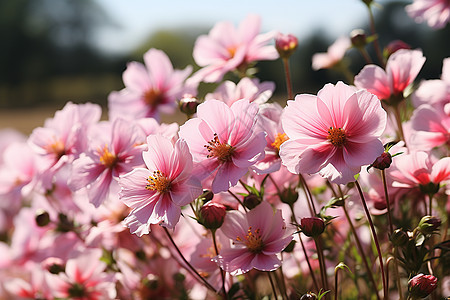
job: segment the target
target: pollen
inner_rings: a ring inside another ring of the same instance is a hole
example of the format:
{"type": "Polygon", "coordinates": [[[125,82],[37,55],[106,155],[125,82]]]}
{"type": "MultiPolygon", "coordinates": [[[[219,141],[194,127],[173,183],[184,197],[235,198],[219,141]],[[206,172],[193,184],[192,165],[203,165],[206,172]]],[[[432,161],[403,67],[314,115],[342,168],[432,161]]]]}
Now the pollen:
{"type": "Polygon", "coordinates": [[[253,253],[259,253],[263,250],[264,246],[264,244],[260,233],[260,229],[256,229],[254,230],[253,231],[252,226],[249,226],[246,236],[242,238],[238,236],[237,238],[236,236],[236,241],[244,243],[248,250],[253,253]]]}
{"type": "Polygon", "coordinates": [[[290,138],[284,133],[278,133],[276,137],[275,136],[275,141],[270,145],[278,150],[277,151],[281,150],[280,149],[281,144],[288,140],[290,138]]]}
{"type": "Polygon", "coordinates": [[[237,49],[237,47],[236,46],[232,46],[228,48],[227,49],[228,53],[229,53],[231,58],[233,58],[235,56],[237,49]]]}
{"type": "Polygon", "coordinates": [[[45,146],[47,153],[50,153],[55,154],[55,155],[58,159],[62,157],[65,153],[65,147],[64,143],[60,140],[55,141],[55,142],[45,146]]]}
{"type": "Polygon", "coordinates": [[[102,164],[108,168],[113,168],[116,164],[118,160],[118,158],[116,155],[109,151],[109,150],[106,144],[103,148],[98,151],[100,155],[100,160],[101,164],[102,164]]]}
{"type": "Polygon", "coordinates": [[[331,144],[337,147],[342,147],[346,142],[346,136],[345,131],[341,128],[336,128],[330,127],[328,130],[328,134],[327,138],[329,142],[330,141],[331,144]]]}
{"type": "Polygon", "coordinates": [[[226,143],[221,143],[216,133],[214,133],[214,138],[207,143],[207,144],[203,146],[208,150],[209,154],[208,153],[207,158],[215,158],[221,163],[225,163],[231,161],[235,148],[230,145],[226,143]]]}
{"type": "Polygon", "coordinates": [[[150,106],[155,107],[163,102],[164,98],[162,93],[157,89],[152,89],[154,88],[147,90],[143,95],[143,99],[146,104],[150,106]]]}
{"type": "Polygon", "coordinates": [[[159,193],[166,193],[170,190],[171,186],[171,180],[158,170],[153,172],[153,176],[149,176],[148,180],[147,178],[148,183],[145,188],[148,190],[156,191],[159,193]]]}

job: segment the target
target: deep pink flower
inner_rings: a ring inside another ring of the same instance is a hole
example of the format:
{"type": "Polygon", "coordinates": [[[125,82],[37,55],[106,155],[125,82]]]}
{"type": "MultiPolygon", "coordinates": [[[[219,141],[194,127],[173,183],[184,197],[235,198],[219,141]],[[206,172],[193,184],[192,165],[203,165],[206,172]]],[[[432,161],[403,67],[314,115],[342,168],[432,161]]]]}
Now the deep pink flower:
{"type": "Polygon", "coordinates": [[[188,66],[183,70],[174,70],[172,64],[167,56],[163,51],[155,49],[151,49],[144,54],[144,59],[145,65],[138,62],[130,62],[123,74],[123,81],[126,87],[118,92],[112,92],[108,98],[111,120],[117,117],[128,118],[159,117],[160,112],[167,113],[173,113],[176,107],[176,100],[182,95],[187,92],[184,82],[192,71],[192,67],[188,66]]]}
{"type": "Polygon", "coordinates": [[[264,156],[264,148],[266,144],[264,131],[255,132],[256,117],[258,110],[258,105],[243,99],[236,102],[230,107],[218,100],[209,100],[198,106],[197,118],[191,119],[181,126],[179,135],[187,141],[194,160],[195,174],[202,180],[209,176],[214,176],[212,183],[212,191],[216,193],[227,190],[232,186],[236,185],[238,181],[256,161],[264,156]]]}
{"type": "Polygon", "coordinates": [[[338,184],[344,184],[354,180],[354,175],[360,172],[361,166],[370,164],[384,151],[383,144],[378,138],[384,131],[386,124],[386,113],[382,108],[380,102],[374,95],[364,90],[357,90],[339,81],[335,86],[331,84],[325,85],[323,89],[319,91],[317,96],[304,94],[296,96],[294,101],[289,101],[282,116],[282,126],[289,139],[281,145],[280,154],[283,164],[293,173],[319,173],[323,176],[338,184]]]}
{"type": "Polygon", "coordinates": [[[287,229],[280,210],[274,211],[271,205],[267,202],[263,202],[255,208],[251,210],[246,214],[239,211],[229,211],[220,230],[233,242],[230,246],[224,245],[220,251],[219,255],[215,260],[224,270],[234,275],[245,273],[254,268],[263,271],[273,271],[281,266],[281,261],[278,254],[289,244],[293,237],[287,229]]]}
{"type": "Polygon", "coordinates": [[[298,46],[298,40],[294,35],[290,34],[288,34],[278,33],[275,40],[275,46],[278,52],[281,57],[286,59],[288,58],[294,53],[298,46]]]}
{"type": "Polygon", "coordinates": [[[429,26],[435,29],[439,29],[444,27],[450,20],[450,1],[446,0],[414,0],[412,4],[406,6],[405,9],[409,16],[415,20],[416,22],[421,23],[426,21],[429,26]]]}
{"type": "Polygon", "coordinates": [[[426,186],[431,183],[437,185],[443,182],[450,180],[450,157],[445,157],[435,162],[431,160],[427,152],[421,151],[416,151],[409,154],[403,154],[394,158],[393,169],[388,174],[394,181],[392,185],[395,187],[412,188],[422,186],[426,186]]]}
{"type": "Polygon", "coordinates": [[[214,93],[210,93],[205,96],[205,100],[215,99],[217,100],[221,100],[230,106],[238,100],[245,98],[250,102],[254,102],[258,104],[265,103],[271,97],[273,92],[275,89],[275,84],[272,82],[261,82],[256,78],[251,79],[247,77],[245,77],[236,84],[231,81],[225,81],[216,89],[214,93]]]}
{"type": "Polygon", "coordinates": [[[438,280],[435,276],[431,275],[425,275],[421,273],[411,278],[408,282],[408,290],[413,298],[416,299],[421,298],[425,298],[433,292],[438,286],[437,281],[438,283],[438,280]]]}
{"type": "Polygon", "coordinates": [[[312,66],[313,70],[326,69],[332,68],[334,66],[342,60],[344,56],[346,51],[351,47],[351,41],[349,37],[345,36],[337,39],[328,49],[327,53],[317,53],[313,55],[312,60],[312,66]]]}
{"type": "Polygon", "coordinates": [[[150,232],[150,224],[158,224],[170,228],[174,228],[179,219],[181,212],[181,206],[187,205],[202,193],[202,188],[199,180],[192,175],[193,163],[189,149],[185,141],[179,138],[174,146],[169,139],[156,135],[150,135],[147,140],[148,148],[142,155],[147,168],[138,168],[120,177],[119,183],[121,187],[120,198],[125,204],[133,209],[124,221],[129,228],[131,232],[141,236],[150,232]]]}
{"type": "Polygon", "coordinates": [[[411,126],[412,132],[409,141],[409,145],[415,149],[428,151],[435,147],[443,145],[450,145],[450,103],[444,107],[445,111],[443,111],[440,107],[436,108],[425,104],[418,107],[414,112],[411,118],[411,126]]]}
{"type": "Polygon", "coordinates": [[[249,15],[246,19],[241,22],[238,28],[235,28],[231,22],[219,22],[212,28],[208,35],[201,35],[196,41],[193,52],[193,56],[197,64],[202,68],[190,79],[195,82],[219,82],[227,72],[239,69],[246,69],[251,62],[262,60],[273,60],[278,58],[278,54],[274,46],[268,44],[275,36],[277,32],[274,31],[263,34],[259,34],[261,26],[261,21],[259,16],[253,15],[249,15]]]}
{"type": "Polygon", "coordinates": [[[122,119],[116,119],[113,124],[108,123],[99,125],[92,134],[90,143],[90,147],[86,154],[77,159],[73,164],[72,176],[69,183],[72,190],[78,190],[83,188],[87,189],[90,202],[96,207],[100,206],[106,199],[109,193],[110,187],[119,176],[132,170],[132,168],[143,164],[141,154],[143,147],[141,144],[143,132],[140,128],[122,119]]]}
{"type": "Polygon", "coordinates": [[[396,96],[400,95],[403,96],[403,92],[415,79],[422,67],[426,59],[423,55],[421,50],[400,49],[390,56],[387,62],[385,70],[376,65],[366,65],[355,78],[354,83],[356,87],[365,89],[374,94],[380,99],[384,100],[388,100],[392,95],[396,96]]]}

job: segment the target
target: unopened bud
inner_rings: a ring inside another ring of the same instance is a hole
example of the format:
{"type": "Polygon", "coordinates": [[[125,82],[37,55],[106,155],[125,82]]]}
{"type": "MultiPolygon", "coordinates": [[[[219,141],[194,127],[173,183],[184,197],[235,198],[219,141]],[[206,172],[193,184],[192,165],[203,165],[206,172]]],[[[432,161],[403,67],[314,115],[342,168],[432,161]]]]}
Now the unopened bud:
{"type": "Polygon", "coordinates": [[[377,168],[375,169],[383,170],[387,168],[391,165],[392,161],[392,157],[390,153],[388,152],[383,152],[380,156],[376,158],[376,160],[372,163],[372,167],[377,168]]]}
{"type": "Polygon", "coordinates": [[[321,218],[315,217],[307,217],[301,219],[300,226],[301,229],[304,234],[309,237],[316,237],[323,233],[325,228],[325,223],[321,218]]]}
{"type": "Polygon", "coordinates": [[[224,205],[216,202],[209,202],[201,207],[199,214],[199,223],[203,225],[206,229],[217,229],[223,224],[226,213],[226,209],[224,205]]]}
{"type": "Polygon", "coordinates": [[[418,225],[418,229],[422,234],[427,235],[435,233],[439,228],[441,224],[441,220],[439,218],[432,216],[424,216],[420,221],[418,225]]]}
{"type": "Polygon", "coordinates": [[[360,29],[355,29],[350,33],[350,37],[353,47],[358,48],[362,48],[366,46],[367,44],[367,40],[366,35],[364,30],[360,29]]]}
{"type": "Polygon", "coordinates": [[[391,42],[384,48],[383,53],[383,55],[387,58],[391,55],[397,51],[401,49],[411,49],[411,46],[400,40],[395,40],[391,42]]]}
{"type": "Polygon", "coordinates": [[[275,46],[281,58],[285,58],[286,59],[288,58],[294,53],[298,46],[298,39],[294,36],[291,34],[285,34],[279,33],[275,39],[275,46]]]}
{"type": "Polygon", "coordinates": [[[281,192],[280,198],[281,202],[285,203],[291,206],[292,205],[297,201],[298,197],[298,192],[294,189],[290,187],[286,188],[281,192]]]}
{"type": "Polygon", "coordinates": [[[201,198],[203,198],[203,200],[205,203],[211,201],[214,197],[214,193],[212,191],[205,189],[204,188],[203,193],[200,197],[201,198]]]}
{"type": "Polygon", "coordinates": [[[300,299],[301,300],[316,300],[317,298],[317,297],[314,293],[308,292],[308,293],[303,295],[300,299]]]}
{"type": "Polygon", "coordinates": [[[42,267],[47,270],[51,273],[53,274],[57,274],[65,271],[65,265],[63,260],[59,258],[55,257],[50,257],[41,262],[42,267]]]}
{"type": "Polygon", "coordinates": [[[243,202],[245,207],[246,207],[251,210],[260,204],[262,200],[259,196],[252,193],[244,197],[244,201],[243,202]]]}
{"type": "Polygon", "coordinates": [[[435,276],[431,275],[418,274],[409,280],[408,285],[408,290],[410,294],[413,299],[419,299],[424,298],[431,294],[437,287],[437,279],[435,276]]]}
{"type": "Polygon", "coordinates": [[[393,245],[396,246],[402,246],[406,244],[408,242],[409,238],[408,234],[404,231],[401,229],[396,229],[392,234],[390,237],[390,239],[393,245]]]}
{"type": "Polygon", "coordinates": [[[50,218],[49,213],[43,210],[39,210],[36,212],[36,216],[35,219],[36,223],[39,227],[43,227],[49,224],[50,222],[50,218]]]}
{"type": "Polygon", "coordinates": [[[185,94],[179,101],[179,105],[180,111],[184,113],[188,116],[191,116],[196,113],[197,107],[200,103],[200,101],[195,97],[189,94],[185,94]]]}

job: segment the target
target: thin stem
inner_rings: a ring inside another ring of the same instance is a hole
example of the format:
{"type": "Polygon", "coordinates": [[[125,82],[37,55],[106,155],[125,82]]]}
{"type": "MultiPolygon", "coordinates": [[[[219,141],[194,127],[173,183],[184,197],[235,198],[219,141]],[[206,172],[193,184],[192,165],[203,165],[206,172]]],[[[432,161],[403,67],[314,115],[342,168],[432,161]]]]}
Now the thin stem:
{"type": "Polygon", "coordinates": [[[322,285],[326,292],[327,291],[329,290],[327,276],[326,270],[325,261],[323,253],[323,247],[322,249],[321,241],[320,237],[315,237],[314,239],[318,256],[320,269],[322,280],[322,285]]]}
{"type": "Polygon", "coordinates": [[[288,58],[282,58],[283,62],[285,74],[287,90],[289,99],[293,99],[293,95],[291,79],[290,73],[289,60],[288,58]]]}
{"type": "MultiPolygon", "coordinates": [[[[286,286],[284,273],[281,265],[279,269],[280,271],[280,277],[281,285],[283,292],[284,298],[287,300],[289,299],[287,292],[287,288],[286,286]]],[[[276,275],[276,279],[278,278],[276,275]]]]}
{"type": "MultiPolygon", "coordinates": [[[[308,253],[307,255],[306,249],[302,240],[301,233],[302,232],[298,231],[298,235],[299,239],[304,255],[306,261],[309,269],[310,275],[313,281],[314,286],[316,290],[316,292],[319,292],[319,287],[313,270],[311,264],[309,260],[308,253]]],[[[295,213],[292,206],[290,204],[289,208],[290,207],[292,214],[292,219],[295,223],[295,213]]]]}
{"type": "Polygon", "coordinates": [[[207,288],[216,293],[218,293],[217,292],[214,287],[211,286],[197,271],[186,259],[177,246],[166,227],[163,227],[164,230],[168,238],[185,264],[186,264],[191,271],[197,275],[197,279],[203,283],[207,288]]]}
{"type": "Polygon", "coordinates": [[[370,268],[367,261],[367,256],[365,253],[358,235],[354,226],[352,222],[344,202],[343,208],[345,215],[356,242],[357,247],[363,263],[366,269],[367,274],[371,283],[372,284],[378,300],[380,299],[379,296],[377,286],[373,276],[372,270],[370,268]]]}
{"type": "Polygon", "coordinates": [[[356,179],[355,184],[358,190],[365,213],[369,223],[372,234],[375,244],[376,247],[379,260],[382,278],[384,297],[385,300],[386,298],[388,293],[386,284],[384,267],[383,260],[379,243],[378,239],[372,219],[369,211],[367,207],[363,193],[358,181],[356,179]]]}
{"type": "MultiPolygon", "coordinates": [[[[225,300],[229,298],[228,297],[226,290],[225,283],[225,274],[224,270],[220,267],[219,267],[221,275],[222,283],[222,290],[223,296],[225,300]]],[[[216,239],[216,231],[215,229],[211,230],[211,231],[213,243],[216,255],[219,255],[219,252],[216,239]]]]}
{"type": "Polygon", "coordinates": [[[360,52],[367,64],[373,64],[373,62],[368,53],[366,49],[362,47],[358,47],[359,52],[360,52]]]}
{"type": "Polygon", "coordinates": [[[404,133],[403,128],[399,105],[397,104],[393,106],[393,108],[395,119],[397,126],[399,135],[399,139],[405,142],[405,148],[406,146],[406,141],[404,137],[404,133]]]}
{"type": "Polygon", "coordinates": [[[399,300],[403,300],[403,295],[400,278],[399,272],[398,259],[397,260],[398,254],[398,248],[396,245],[394,248],[394,275],[396,276],[396,280],[397,288],[399,295],[399,300]]]}
{"type": "Polygon", "coordinates": [[[381,170],[381,173],[384,190],[385,199],[387,207],[388,223],[389,221],[390,234],[394,233],[393,232],[393,224],[391,214],[390,204],[388,192],[387,188],[387,184],[385,172],[384,170],[381,170]]]}
{"type": "Polygon", "coordinates": [[[338,285],[338,273],[340,269],[341,268],[335,268],[335,295],[334,299],[337,300],[338,298],[338,290],[339,292],[338,285]]]}
{"type": "Polygon", "coordinates": [[[429,205],[428,209],[429,209],[428,215],[431,216],[432,216],[432,204],[433,194],[428,194],[429,201],[429,205]]]}
{"type": "MultiPolygon", "coordinates": [[[[385,62],[384,58],[381,52],[381,50],[377,36],[374,41],[373,41],[375,49],[375,51],[382,67],[384,69],[386,65],[385,62]]],[[[367,5],[369,13],[370,23],[371,34],[375,36],[376,36],[375,22],[374,17],[370,4],[367,5]]]]}
{"type": "Polygon", "coordinates": [[[244,204],[234,193],[229,190],[228,189],[228,193],[233,196],[244,209],[245,213],[246,212],[248,211],[244,204]]]}
{"type": "Polygon", "coordinates": [[[306,193],[309,203],[310,203],[312,212],[312,216],[315,217],[317,213],[316,214],[316,210],[312,196],[312,194],[308,186],[306,181],[302,175],[303,174],[299,174],[299,178],[303,188],[306,193]]]}
{"type": "Polygon", "coordinates": [[[245,183],[240,179],[239,178],[239,182],[250,195],[252,193],[247,187],[245,183]]]}
{"type": "Polygon", "coordinates": [[[275,299],[279,299],[278,298],[275,286],[271,276],[271,272],[266,272],[268,276],[272,289],[273,293],[275,299]]]}

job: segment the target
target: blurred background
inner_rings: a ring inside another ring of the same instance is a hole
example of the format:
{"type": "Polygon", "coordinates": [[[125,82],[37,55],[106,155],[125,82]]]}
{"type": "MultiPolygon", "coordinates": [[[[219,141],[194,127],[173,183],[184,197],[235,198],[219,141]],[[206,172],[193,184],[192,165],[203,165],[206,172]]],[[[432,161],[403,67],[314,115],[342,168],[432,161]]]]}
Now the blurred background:
{"type": "MultiPolygon", "coordinates": [[[[352,29],[362,28],[369,34],[368,11],[361,0],[319,0],[315,1],[293,0],[243,0],[213,1],[93,0],[0,0],[0,128],[12,127],[28,134],[37,126],[42,126],[45,119],[50,117],[68,101],[76,103],[91,102],[101,104],[106,112],[108,94],[112,91],[123,89],[122,74],[128,61],[142,61],[142,55],[150,48],[162,49],[168,54],[175,68],[183,68],[189,64],[198,69],[192,58],[192,50],[197,36],[208,33],[217,21],[230,21],[236,25],[250,13],[262,16],[262,32],[277,30],[283,33],[293,33],[299,40],[299,48],[291,59],[294,92],[316,93],[326,83],[345,79],[341,75],[330,70],[312,71],[311,58],[314,53],[326,51],[329,45],[341,35],[348,35],[352,29]]],[[[400,39],[415,48],[421,48],[428,59],[418,78],[432,79],[441,77],[442,59],[450,55],[450,26],[438,31],[429,29],[425,24],[417,24],[405,13],[404,6],[412,1],[376,1],[379,5],[374,8],[377,32],[382,46],[395,39],[400,39]]],[[[258,75],[261,80],[275,81],[277,87],[274,98],[286,99],[284,76],[281,60],[257,63],[258,75]]],[[[351,59],[351,69],[356,75],[365,63],[356,50],[351,50],[347,53],[351,59]]]]}

